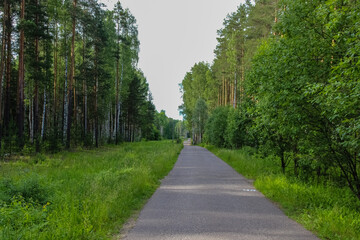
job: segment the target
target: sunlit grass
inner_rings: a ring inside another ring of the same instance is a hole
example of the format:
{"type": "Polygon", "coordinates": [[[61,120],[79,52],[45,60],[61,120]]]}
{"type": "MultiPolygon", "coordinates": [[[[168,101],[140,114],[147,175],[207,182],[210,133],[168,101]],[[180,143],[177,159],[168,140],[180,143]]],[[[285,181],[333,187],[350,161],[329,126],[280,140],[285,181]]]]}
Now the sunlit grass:
{"type": "Polygon", "coordinates": [[[341,240],[355,240],[360,239],[360,205],[359,201],[351,192],[348,188],[333,187],[331,183],[305,183],[291,176],[286,176],[282,174],[278,161],[271,157],[263,158],[251,153],[251,149],[235,150],[221,149],[210,146],[205,146],[212,152],[227,163],[237,171],[246,177],[255,180],[254,184],[257,189],[263,193],[266,197],[279,204],[286,214],[300,223],[313,232],[322,239],[341,240]]]}
{"type": "Polygon", "coordinates": [[[125,221],[135,210],[139,209],[158,187],[160,179],[167,175],[172,168],[183,145],[167,141],[163,142],[146,142],[126,144],[94,150],[74,152],[64,152],[51,156],[42,156],[21,161],[0,163],[0,239],[109,239],[111,235],[117,232],[125,221]]]}

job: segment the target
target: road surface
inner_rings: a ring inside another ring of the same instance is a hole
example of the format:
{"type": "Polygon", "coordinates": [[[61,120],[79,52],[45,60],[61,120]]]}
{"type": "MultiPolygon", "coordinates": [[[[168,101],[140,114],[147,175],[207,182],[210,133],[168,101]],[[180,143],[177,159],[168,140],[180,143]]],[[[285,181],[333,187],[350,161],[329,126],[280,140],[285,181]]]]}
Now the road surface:
{"type": "Polygon", "coordinates": [[[298,224],[287,217],[275,206],[260,193],[243,177],[221,160],[204,148],[189,145],[185,143],[182,151],[174,168],[163,181],[160,187],[145,206],[140,215],[135,225],[123,239],[130,240],[239,240],[257,240],[274,239],[278,240],[301,239],[312,240],[317,238],[298,224]]]}

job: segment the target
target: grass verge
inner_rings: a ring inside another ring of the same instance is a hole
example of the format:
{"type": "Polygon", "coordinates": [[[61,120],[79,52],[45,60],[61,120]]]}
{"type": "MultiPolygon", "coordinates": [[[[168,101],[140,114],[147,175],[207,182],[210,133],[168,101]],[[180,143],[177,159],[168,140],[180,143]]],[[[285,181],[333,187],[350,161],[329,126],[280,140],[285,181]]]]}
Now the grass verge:
{"type": "Polygon", "coordinates": [[[160,180],[167,175],[176,161],[182,145],[168,141],[155,142],[126,143],[119,146],[110,146],[95,150],[72,152],[63,152],[52,156],[40,155],[36,157],[15,161],[0,163],[0,239],[110,239],[113,234],[119,231],[122,225],[134,211],[140,209],[160,184],[160,180]]]}
{"type": "Polygon", "coordinates": [[[255,180],[254,184],[257,189],[263,193],[266,197],[279,204],[285,213],[314,233],[322,239],[340,240],[356,240],[360,239],[360,206],[359,202],[349,189],[333,186],[329,183],[305,183],[291,176],[286,176],[282,174],[279,164],[273,157],[263,158],[251,153],[250,149],[235,150],[221,149],[211,146],[204,146],[231,166],[238,172],[248,178],[255,180]]]}

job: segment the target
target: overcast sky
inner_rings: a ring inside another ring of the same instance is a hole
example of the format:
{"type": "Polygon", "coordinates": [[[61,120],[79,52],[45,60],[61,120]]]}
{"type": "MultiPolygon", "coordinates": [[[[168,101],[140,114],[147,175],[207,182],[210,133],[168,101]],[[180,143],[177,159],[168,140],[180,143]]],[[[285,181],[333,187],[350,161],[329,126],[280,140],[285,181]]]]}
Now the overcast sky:
{"type": "MultiPolygon", "coordinates": [[[[244,0],[121,0],[121,3],[124,8],[129,8],[137,20],[139,33],[140,47],[139,66],[143,71],[149,83],[151,92],[152,92],[157,111],[166,110],[166,115],[175,119],[182,119],[178,112],[178,106],[182,104],[181,96],[178,85],[183,79],[186,74],[196,62],[204,61],[212,63],[214,56],[213,52],[217,43],[216,38],[218,29],[222,28],[223,19],[230,13],[236,11],[237,7],[244,0]]],[[[99,0],[108,6],[108,8],[113,9],[114,4],[118,0],[99,0]]]]}

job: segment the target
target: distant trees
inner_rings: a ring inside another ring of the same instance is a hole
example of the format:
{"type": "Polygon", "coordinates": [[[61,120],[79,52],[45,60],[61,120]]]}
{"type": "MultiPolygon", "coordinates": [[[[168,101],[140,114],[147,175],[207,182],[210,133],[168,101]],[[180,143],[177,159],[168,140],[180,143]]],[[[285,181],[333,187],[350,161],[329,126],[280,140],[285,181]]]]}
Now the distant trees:
{"type": "Polygon", "coordinates": [[[0,6],[1,34],[0,89],[0,134],[1,154],[17,151],[56,151],[64,147],[69,148],[75,146],[98,146],[105,143],[119,143],[123,141],[137,141],[143,139],[159,139],[156,119],[157,115],[145,76],[137,66],[139,49],[138,31],[135,18],[128,9],[123,9],[119,1],[113,11],[105,10],[97,0],[47,0],[24,0],[18,1],[4,0],[0,6]]]}
{"type": "MultiPolygon", "coordinates": [[[[216,93],[204,98],[209,106],[216,100],[215,107],[209,107],[209,118],[206,125],[205,138],[207,142],[218,146],[236,148],[244,146],[256,147],[264,154],[275,156],[284,173],[291,173],[300,179],[333,179],[339,184],[347,184],[354,194],[360,199],[360,180],[359,107],[359,53],[359,32],[356,26],[359,21],[360,5],[355,1],[337,1],[257,0],[254,5],[249,1],[239,6],[238,10],[227,17],[224,22],[224,28],[219,31],[218,45],[215,50],[215,60],[207,73],[202,75],[206,80],[200,89],[195,90],[195,80],[191,71],[183,80],[182,87],[184,103],[182,109],[188,122],[193,121],[194,101],[208,92],[216,93]]],[[[194,124],[187,124],[190,129],[194,124]]]]}
{"type": "Polygon", "coordinates": [[[157,128],[160,131],[156,131],[154,137],[156,137],[156,139],[171,139],[176,140],[188,137],[188,132],[184,124],[184,121],[174,119],[167,117],[165,111],[163,110],[156,114],[155,121],[156,130],[157,128]]]}
{"type": "Polygon", "coordinates": [[[205,124],[208,118],[208,111],[206,103],[204,99],[200,98],[196,101],[196,102],[193,114],[193,120],[192,118],[193,128],[193,141],[196,143],[201,143],[202,141],[203,135],[205,131],[205,124]]]}
{"type": "MultiPolygon", "coordinates": [[[[230,106],[235,109],[244,105],[249,100],[245,93],[245,73],[250,67],[250,63],[257,47],[271,32],[275,17],[275,13],[277,9],[275,0],[259,0],[253,5],[250,0],[239,6],[236,12],[229,14],[224,21],[224,28],[218,31],[218,44],[214,52],[215,56],[214,62],[211,66],[205,62],[196,63],[186,75],[180,86],[183,96],[183,105],[179,107],[186,119],[188,128],[193,132],[194,122],[193,114],[197,100],[200,98],[204,99],[210,113],[216,108],[220,106],[230,106]]],[[[216,121],[210,116],[209,121],[216,121]]],[[[234,143],[235,146],[239,145],[234,143]]]]}

